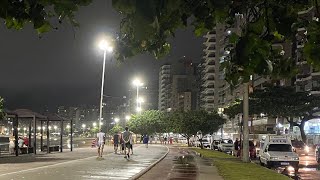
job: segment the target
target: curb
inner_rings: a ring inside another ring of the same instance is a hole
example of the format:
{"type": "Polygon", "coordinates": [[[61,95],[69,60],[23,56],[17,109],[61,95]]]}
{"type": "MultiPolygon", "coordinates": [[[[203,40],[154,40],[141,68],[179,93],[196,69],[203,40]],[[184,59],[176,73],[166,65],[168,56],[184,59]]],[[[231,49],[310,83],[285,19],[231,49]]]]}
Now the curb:
{"type": "Polygon", "coordinates": [[[136,180],[142,176],[146,173],[161,161],[166,157],[170,150],[166,145],[165,147],[167,148],[167,152],[159,159],[146,168],[141,171],[137,174],[130,178],[132,180],[136,180]]]}

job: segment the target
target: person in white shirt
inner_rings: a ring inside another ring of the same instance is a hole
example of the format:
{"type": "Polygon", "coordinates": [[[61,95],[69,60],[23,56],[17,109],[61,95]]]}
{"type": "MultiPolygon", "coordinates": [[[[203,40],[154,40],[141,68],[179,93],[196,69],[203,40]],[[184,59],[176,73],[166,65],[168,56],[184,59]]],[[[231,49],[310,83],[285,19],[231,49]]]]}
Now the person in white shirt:
{"type": "Polygon", "coordinates": [[[97,137],[96,141],[98,148],[98,157],[102,157],[104,145],[105,143],[105,133],[100,129],[99,133],[97,133],[97,137]]]}
{"type": "Polygon", "coordinates": [[[19,136],[18,143],[18,147],[21,148],[22,148],[24,144],[24,140],[20,137],[19,136]]]}

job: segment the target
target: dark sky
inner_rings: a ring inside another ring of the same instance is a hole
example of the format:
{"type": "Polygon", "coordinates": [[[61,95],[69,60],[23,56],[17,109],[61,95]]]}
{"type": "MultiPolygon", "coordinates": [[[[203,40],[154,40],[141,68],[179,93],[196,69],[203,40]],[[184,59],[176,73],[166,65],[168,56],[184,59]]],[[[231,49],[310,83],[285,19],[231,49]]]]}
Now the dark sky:
{"type": "MultiPolygon", "coordinates": [[[[114,35],[119,27],[120,17],[112,8],[111,1],[107,1],[95,0],[92,4],[86,7],[82,7],[77,14],[77,19],[80,24],[80,28],[74,29],[67,23],[57,26],[58,30],[44,34],[41,39],[33,29],[31,25],[20,31],[6,29],[4,25],[0,25],[0,96],[4,96],[6,103],[6,107],[11,109],[20,108],[28,108],[36,110],[41,110],[46,105],[52,109],[59,105],[98,104],[101,79],[102,65],[102,53],[96,48],[96,41],[99,36],[104,33],[114,35]]],[[[191,30],[178,30],[177,34],[172,43],[172,51],[169,56],[161,60],[155,60],[151,55],[140,55],[130,59],[118,66],[112,57],[107,61],[106,74],[105,94],[116,96],[124,96],[131,87],[131,82],[134,77],[139,77],[145,81],[147,85],[157,85],[158,73],[159,66],[165,62],[175,61],[183,56],[189,57],[195,61],[199,61],[202,54],[202,39],[194,37],[191,30]]]]}

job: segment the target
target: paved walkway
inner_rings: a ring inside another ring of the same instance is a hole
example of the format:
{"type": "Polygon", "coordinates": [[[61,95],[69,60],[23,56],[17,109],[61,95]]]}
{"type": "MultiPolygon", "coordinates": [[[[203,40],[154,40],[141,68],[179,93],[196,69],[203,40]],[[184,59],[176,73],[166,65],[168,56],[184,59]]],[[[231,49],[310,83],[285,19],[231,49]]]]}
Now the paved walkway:
{"type": "MultiPolygon", "coordinates": [[[[26,180],[36,180],[40,179],[53,180],[71,180],[75,179],[78,180],[82,179],[86,180],[95,179],[115,179],[120,180],[125,179],[129,179],[149,166],[163,156],[167,151],[167,147],[156,145],[152,145],[147,148],[137,145],[134,149],[134,155],[132,155],[130,160],[126,160],[123,155],[119,155],[110,153],[105,155],[103,159],[96,159],[96,149],[92,149],[91,151],[85,150],[79,150],[75,152],[61,153],[45,155],[49,157],[58,156],[56,160],[49,161],[45,160],[43,161],[27,162],[23,163],[11,162],[5,163],[7,164],[0,163],[0,179],[17,180],[23,179],[26,180]],[[64,161],[58,158],[65,158],[64,161]],[[78,157],[78,159],[74,158],[78,157]]],[[[111,146],[106,151],[111,152],[111,146]]]]}
{"type": "Polygon", "coordinates": [[[170,146],[170,151],[166,157],[149,171],[139,178],[139,180],[198,180],[223,180],[223,178],[219,175],[216,167],[212,165],[212,160],[208,159],[204,159],[197,156],[191,151],[186,148],[182,148],[174,146],[170,146]]]}

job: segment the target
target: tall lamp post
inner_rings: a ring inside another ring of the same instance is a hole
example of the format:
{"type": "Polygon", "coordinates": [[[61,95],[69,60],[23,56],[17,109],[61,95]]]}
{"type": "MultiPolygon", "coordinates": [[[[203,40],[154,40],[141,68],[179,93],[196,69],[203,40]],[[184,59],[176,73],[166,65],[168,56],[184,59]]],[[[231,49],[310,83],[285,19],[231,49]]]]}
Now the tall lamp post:
{"type": "Polygon", "coordinates": [[[102,108],[104,88],[105,69],[105,65],[106,57],[107,52],[110,53],[113,51],[113,47],[105,40],[102,40],[99,45],[99,48],[104,51],[103,66],[102,77],[101,84],[101,88],[100,101],[99,118],[99,122],[98,126],[100,131],[101,127],[102,123],[101,124],[102,118],[102,108]]]}
{"type": "Polygon", "coordinates": [[[137,96],[136,98],[137,108],[136,108],[138,112],[141,112],[141,106],[139,106],[139,86],[140,88],[143,84],[139,79],[135,79],[133,82],[133,85],[136,86],[137,90],[136,93],[137,93],[136,97],[137,96]]]}

